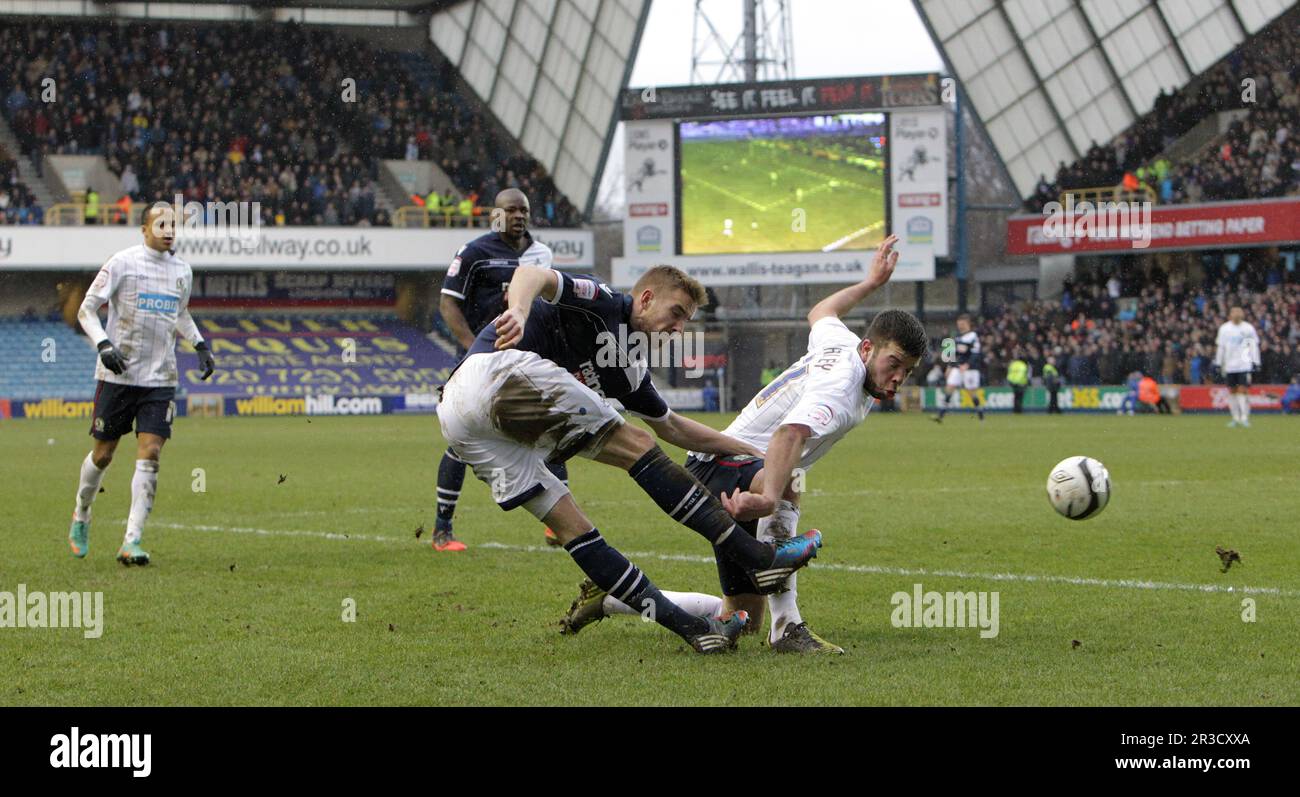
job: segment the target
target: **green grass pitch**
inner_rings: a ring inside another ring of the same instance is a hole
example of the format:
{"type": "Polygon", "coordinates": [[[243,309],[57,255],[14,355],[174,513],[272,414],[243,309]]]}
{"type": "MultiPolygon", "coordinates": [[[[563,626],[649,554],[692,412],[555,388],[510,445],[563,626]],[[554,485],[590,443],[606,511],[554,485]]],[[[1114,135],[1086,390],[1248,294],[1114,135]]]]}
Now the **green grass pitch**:
{"type": "Polygon", "coordinates": [[[681,160],[682,250],[684,254],[817,251],[846,237],[857,236],[837,248],[868,250],[884,238],[885,202],[883,172],[873,173],[860,167],[787,150],[770,141],[683,141],[681,160]],[[794,209],[803,209],[804,230],[796,231],[794,209]],[[732,236],[725,235],[725,219],[732,219],[732,236]]]}
{"type": "MultiPolygon", "coordinates": [[[[85,640],[80,630],[0,628],[0,705],[652,704],[1294,705],[1300,702],[1295,653],[1300,647],[1300,491],[1295,488],[1300,427],[1293,418],[1256,416],[1251,430],[1225,429],[1223,417],[995,416],[982,423],[960,414],[939,425],[914,415],[873,415],[809,473],[802,526],[823,528],[827,546],[801,580],[801,605],[812,628],[849,651],[835,658],[778,656],[749,636],[732,655],[698,656],[666,631],[632,617],[610,618],[569,639],[555,631],[582,575],[564,553],[543,549],[541,527],[521,511],[501,513],[482,484],[467,482],[456,527],[469,552],[435,555],[414,530],[432,525],[433,483],[442,446],[434,417],[181,419],[164,453],[157,501],[144,541],[155,563],[128,570],[113,561],[129,503],[131,457],[126,440],[96,505],[89,558],[72,559],[65,540],[78,466],[89,446],[85,421],[17,421],[0,424],[0,496],[5,534],[0,590],[103,591],[103,637],[85,640]],[[973,628],[893,628],[891,596],[918,583],[927,590],[1000,592],[1000,634],[983,640],[973,628]],[[1073,453],[1099,457],[1113,474],[1114,498],[1100,517],[1078,523],[1056,516],[1044,498],[1049,467],[1073,453]],[[1222,574],[1215,545],[1238,549],[1244,562],[1222,574]],[[344,599],[356,601],[356,622],[343,622],[344,599]],[[1255,622],[1243,622],[1244,598],[1255,600],[1255,622]],[[204,470],[206,492],[193,492],[196,467],[204,470]]],[[[665,589],[716,591],[716,573],[702,539],[666,519],[622,472],[578,460],[571,475],[580,502],[607,536],[665,589]]]]}

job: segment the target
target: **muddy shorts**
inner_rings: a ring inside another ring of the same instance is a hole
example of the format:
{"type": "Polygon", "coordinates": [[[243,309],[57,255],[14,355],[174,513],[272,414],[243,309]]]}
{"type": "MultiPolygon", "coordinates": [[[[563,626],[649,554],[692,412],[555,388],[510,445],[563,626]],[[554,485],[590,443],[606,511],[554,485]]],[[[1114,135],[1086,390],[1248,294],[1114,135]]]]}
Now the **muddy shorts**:
{"type": "Polygon", "coordinates": [[[531,352],[507,350],[472,355],[460,365],[443,388],[438,414],[443,434],[456,456],[471,467],[478,478],[488,484],[498,505],[506,511],[521,506],[541,520],[569,490],[547,468],[548,463],[562,462],[574,456],[595,457],[610,436],[624,421],[606,400],[555,363],[531,352]]]}

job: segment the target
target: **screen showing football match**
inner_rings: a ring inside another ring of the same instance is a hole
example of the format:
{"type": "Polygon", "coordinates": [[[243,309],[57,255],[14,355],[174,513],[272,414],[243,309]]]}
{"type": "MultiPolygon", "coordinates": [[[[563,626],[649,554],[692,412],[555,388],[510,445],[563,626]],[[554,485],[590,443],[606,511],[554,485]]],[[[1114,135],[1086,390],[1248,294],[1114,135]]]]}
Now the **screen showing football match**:
{"type": "Polygon", "coordinates": [[[886,184],[886,115],[882,112],[680,123],[681,253],[702,254],[827,251],[872,248],[884,238],[887,207],[886,184]]]}

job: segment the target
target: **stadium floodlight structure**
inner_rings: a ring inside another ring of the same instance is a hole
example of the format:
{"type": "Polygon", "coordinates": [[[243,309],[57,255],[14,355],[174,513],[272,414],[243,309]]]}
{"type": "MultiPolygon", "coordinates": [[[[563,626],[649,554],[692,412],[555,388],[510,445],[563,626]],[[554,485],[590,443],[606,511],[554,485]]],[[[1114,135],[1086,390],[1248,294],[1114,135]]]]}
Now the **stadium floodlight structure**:
{"type": "Polygon", "coordinates": [[[617,97],[628,81],[650,6],[650,0],[462,0],[440,5],[430,17],[430,39],[518,143],[550,173],[559,189],[589,216],[616,125],[617,97]]]}
{"type": "Polygon", "coordinates": [[[730,41],[721,31],[722,2],[734,8],[738,0],[695,0],[692,43],[691,84],[765,81],[787,79],[794,76],[794,69],[790,0],[741,0],[742,28],[739,35],[730,41]]]}
{"type": "Polygon", "coordinates": [[[1104,144],[1150,111],[1161,89],[1177,91],[1288,8],[1292,0],[968,0],[912,0],[918,12],[994,146],[1022,198],[1032,193],[1039,175],[1054,176],[1059,162],[1074,163],[1094,142],[1104,144]]]}

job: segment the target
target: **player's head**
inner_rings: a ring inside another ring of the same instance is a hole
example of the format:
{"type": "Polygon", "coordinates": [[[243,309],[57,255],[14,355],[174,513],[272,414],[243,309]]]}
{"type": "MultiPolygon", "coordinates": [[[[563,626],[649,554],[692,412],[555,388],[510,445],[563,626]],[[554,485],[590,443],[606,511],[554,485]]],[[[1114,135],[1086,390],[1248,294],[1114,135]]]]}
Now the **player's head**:
{"type": "Polygon", "coordinates": [[[171,204],[159,200],[149,207],[142,217],[142,231],[146,246],[157,251],[171,250],[174,246],[176,230],[176,223],[175,212],[171,204]]]}
{"type": "Polygon", "coordinates": [[[511,239],[520,239],[527,232],[530,219],[530,205],[526,196],[520,189],[509,188],[499,192],[496,197],[492,214],[492,228],[500,234],[511,239]]]}
{"type": "Polygon", "coordinates": [[[968,314],[963,314],[957,317],[957,326],[960,333],[965,334],[971,331],[972,327],[971,319],[968,314]]]}
{"type": "Polygon", "coordinates": [[[889,309],[877,314],[869,326],[865,337],[859,345],[858,352],[866,368],[865,391],[876,399],[892,399],[928,348],[928,339],[921,322],[907,311],[889,309]]]}
{"type": "Polygon", "coordinates": [[[858,353],[867,369],[867,378],[863,387],[872,398],[892,399],[930,346],[930,338],[926,338],[926,330],[914,315],[901,309],[888,309],[872,319],[865,338],[858,345],[858,353]]]}
{"type": "Polygon", "coordinates": [[[1244,309],[1239,305],[1233,305],[1229,311],[1229,317],[1231,322],[1236,323],[1240,323],[1244,321],[1244,309]]]}
{"type": "Polygon", "coordinates": [[[647,333],[656,332],[681,332],[698,307],[707,303],[706,291],[701,284],[681,270],[669,265],[659,265],[651,268],[638,279],[631,292],[633,302],[631,323],[634,330],[647,333]]]}

